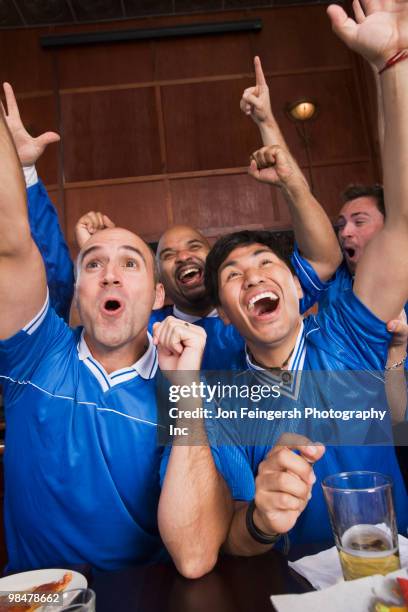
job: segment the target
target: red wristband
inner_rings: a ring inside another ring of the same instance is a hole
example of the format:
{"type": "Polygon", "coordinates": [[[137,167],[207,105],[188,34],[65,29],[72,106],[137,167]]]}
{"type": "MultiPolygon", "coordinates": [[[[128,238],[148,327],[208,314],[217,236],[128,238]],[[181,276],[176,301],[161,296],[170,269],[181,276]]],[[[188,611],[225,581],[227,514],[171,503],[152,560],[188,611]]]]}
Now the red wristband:
{"type": "Polygon", "coordinates": [[[408,57],[408,50],[401,50],[403,51],[399,51],[390,58],[389,58],[385,64],[378,72],[380,74],[384,73],[383,72],[397,63],[404,60],[408,57]]]}

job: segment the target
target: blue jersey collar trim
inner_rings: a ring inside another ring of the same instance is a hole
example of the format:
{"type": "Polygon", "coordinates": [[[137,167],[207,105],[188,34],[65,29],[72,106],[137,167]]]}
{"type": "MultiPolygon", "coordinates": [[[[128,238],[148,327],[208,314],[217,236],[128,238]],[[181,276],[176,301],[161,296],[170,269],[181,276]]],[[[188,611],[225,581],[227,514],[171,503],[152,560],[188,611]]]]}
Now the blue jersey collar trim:
{"type": "Polygon", "coordinates": [[[273,373],[252,362],[247,347],[245,347],[246,361],[248,368],[253,371],[256,377],[260,379],[263,384],[279,384],[281,388],[281,394],[296,399],[298,396],[300,388],[301,375],[305,359],[306,351],[305,332],[303,320],[296,341],[294,351],[286,369],[276,374],[273,373]]]}
{"type": "Polygon", "coordinates": [[[103,390],[106,391],[118,384],[125,382],[139,376],[146,380],[153,378],[156,373],[158,365],[157,350],[153,343],[152,337],[148,332],[148,347],[146,351],[139,360],[130,366],[125,367],[108,374],[103,367],[92,355],[88,347],[84,338],[84,330],[82,330],[81,336],[77,346],[78,356],[98,380],[103,390]]]}

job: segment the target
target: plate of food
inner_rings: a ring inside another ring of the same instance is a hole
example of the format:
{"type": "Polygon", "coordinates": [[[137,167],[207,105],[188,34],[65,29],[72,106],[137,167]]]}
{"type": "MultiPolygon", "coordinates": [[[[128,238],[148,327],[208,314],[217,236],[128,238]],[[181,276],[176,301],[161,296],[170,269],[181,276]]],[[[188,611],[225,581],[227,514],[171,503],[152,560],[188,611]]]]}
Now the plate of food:
{"type": "MultiPolygon", "coordinates": [[[[82,589],[87,587],[87,580],[82,574],[69,570],[56,568],[36,570],[10,575],[0,579],[0,612],[41,612],[46,609],[59,610],[58,602],[61,602],[60,593],[75,589],[82,589]]],[[[68,599],[64,598],[64,606],[69,603],[68,599]]]]}

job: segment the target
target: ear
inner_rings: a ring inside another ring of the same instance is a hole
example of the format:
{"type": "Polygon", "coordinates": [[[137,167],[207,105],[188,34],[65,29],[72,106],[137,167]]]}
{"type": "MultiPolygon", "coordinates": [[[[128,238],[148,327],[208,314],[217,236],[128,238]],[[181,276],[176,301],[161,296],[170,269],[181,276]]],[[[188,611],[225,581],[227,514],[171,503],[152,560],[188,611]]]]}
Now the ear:
{"type": "Polygon", "coordinates": [[[153,305],[153,309],[159,309],[163,306],[165,298],[165,292],[164,287],[162,283],[157,283],[155,287],[155,300],[153,305]]]}
{"type": "Polygon", "coordinates": [[[297,293],[299,300],[303,298],[304,297],[304,293],[298,277],[294,275],[293,277],[297,293]]]}
{"type": "Polygon", "coordinates": [[[224,310],[221,306],[217,306],[217,311],[219,315],[219,316],[225,325],[227,325],[231,324],[231,320],[229,318],[226,314],[224,310]]]}

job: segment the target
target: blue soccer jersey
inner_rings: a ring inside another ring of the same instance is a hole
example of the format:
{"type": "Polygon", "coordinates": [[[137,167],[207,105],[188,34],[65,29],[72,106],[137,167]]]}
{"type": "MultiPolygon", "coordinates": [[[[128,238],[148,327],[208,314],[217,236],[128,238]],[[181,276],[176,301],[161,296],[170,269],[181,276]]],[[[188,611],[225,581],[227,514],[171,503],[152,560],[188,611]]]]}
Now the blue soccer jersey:
{"type": "Polygon", "coordinates": [[[40,180],[27,189],[28,209],[29,222],[32,236],[42,256],[45,265],[51,305],[59,315],[67,321],[69,320],[70,307],[73,294],[74,282],[73,267],[69,251],[59,224],[57,213],[42,182],[40,180]]]}
{"type": "MultiPolygon", "coordinates": [[[[327,410],[340,400],[338,390],[341,383],[341,371],[367,371],[368,377],[382,371],[385,363],[390,336],[384,324],[360,302],[351,290],[339,294],[336,304],[332,304],[317,315],[306,318],[300,332],[289,366],[290,376],[289,391],[301,401],[309,402],[311,397],[314,404],[305,403],[320,410],[327,410]],[[313,395],[309,385],[311,372],[327,372],[327,378],[313,395]]],[[[332,538],[329,520],[322,493],[321,482],[325,476],[343,471],[356,470],[378,471],[391,475],[394,481],[394,490],[399,530],[405,534],[408,523],[408,499],[393,446],[371,446],[357,445],[332,446],[328,445],[323,457],[314,465],[317,481],[314,486],[312,498],[289,534],[290,542],[299,545],[311,542],[324,542],[332,538]]],[[[264,432],[260,428],[257,440],[253,438],[254,427],[250,432],[252,439],[250,444],[242,439],[248,432],[241,422],[231,429],[231,422],[211,421],[209,432],[215,461],[230,488],[234,499],[250,501],[254,496],[256,476],[259,464],[266,456],[279,435],[290,428],[291,423],[276,420],[270,430],[273,434],[266,443],[264,432]]],[[[261,384],[276,384],[279,380],[252,362],[250,357],[242,353],[242,366],[261,384]]],[[[368,401],[363,390],[361,394],[351,395],[351,401],[346,403],[347,408],[363,407],[360,402],[368,401]]],[[[241,376],[241,385],[248,379],[244,372],[241,376]]],[[[363,434],[369,437],[370,433],[366,424],[363,434]]],[[[270,401],[269,408],[282,407],[270,401]]],[[[292,431],[299,432],[295,426],[292,431]]]]}
{"type": "Polygon", "coordinates": [[[157,354],[150,337],[148,350],[134,365],[109,374],[90,354],[80,329],[72,330],[55,313],[47,303],[36,318],[13,337],[0,343],[0,380],[4,386],[7,428],[4,460],[5,470],[5,524],[10,570],[14,571],[87,562],[102,570],[110,570],[136,563],[156,561],[163,552],[156,516],[160,490],[159,471],[163,451],[156,443],[157,416],[154,375],[157,367],[157,354]]]}
{"type": "MultiPolygon", "coordinates": [[[[340,265],[330,281],[326,282],[321,281],[312,266],[299,253],[297,246],[295,246],[295,250],[292,259],[296,274],[301,284],[304,294],[304,312],[317,302],[320,309],[325,308],[336,301],[343,291],[346,291],[353,288],[353,278],[344,260],[340,265]]],[[[408,318],[408,302],[404,308],[408,318]]]]}

